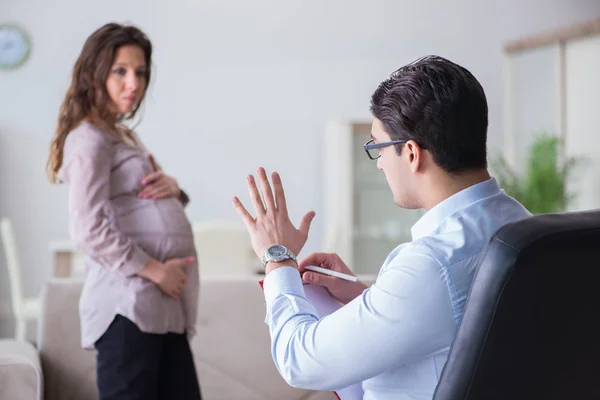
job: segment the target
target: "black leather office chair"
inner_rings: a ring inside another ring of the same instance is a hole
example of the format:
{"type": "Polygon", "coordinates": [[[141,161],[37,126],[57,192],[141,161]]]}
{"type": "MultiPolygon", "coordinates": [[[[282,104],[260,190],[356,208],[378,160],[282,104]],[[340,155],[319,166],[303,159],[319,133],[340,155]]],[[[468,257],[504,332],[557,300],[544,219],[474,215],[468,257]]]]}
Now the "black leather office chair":
{"type": "Polygon", "coordinates": [[[566,400],[600,399],[600,211],[539,215],[509,224],[500,229],[490,241],[473,283],[464,315],[434,396],[434,400],[517,400],[521,399],[566,400]]]}

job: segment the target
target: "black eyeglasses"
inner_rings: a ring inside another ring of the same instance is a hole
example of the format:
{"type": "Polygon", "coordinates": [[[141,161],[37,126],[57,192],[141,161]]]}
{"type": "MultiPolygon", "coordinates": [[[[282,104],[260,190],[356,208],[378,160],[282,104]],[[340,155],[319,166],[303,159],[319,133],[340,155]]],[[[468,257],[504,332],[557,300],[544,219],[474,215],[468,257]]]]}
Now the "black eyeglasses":
{"type": "Polygon", "coordinates": [[[377,150],[385,147],[397,144],[405,143],[409,140],[397,140],[386,142],[378,143],[374,143],[374,139],[371,139],[363,145],[365,151],[371,160],[376,160],[382,155],[377,150]]]}

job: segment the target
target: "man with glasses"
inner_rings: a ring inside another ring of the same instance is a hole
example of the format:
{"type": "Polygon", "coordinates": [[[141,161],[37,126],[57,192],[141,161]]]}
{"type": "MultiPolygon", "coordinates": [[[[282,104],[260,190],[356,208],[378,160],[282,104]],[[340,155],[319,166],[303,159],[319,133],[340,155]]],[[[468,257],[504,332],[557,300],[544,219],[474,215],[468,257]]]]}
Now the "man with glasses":
{"type": "Polygon", "coordinates": [[[369,289],[363,284],[305,270],[306,265],[315,265],[348,274],[353,274],[336,254],[315,253],[296,264],[295,256],[305,244],[314,213],[308,213],[297,230],[289,220],[281,180],[275,172],[272,177],[273,190],[263,168],[258,174],[263,200],[252,175],[247,178],[256,217],[252,217],[236,197],[233,203],[248,228],[255,251],[265,261],[266,273],[264,287],[267,309],[266,319],[272,339],[272,354],[279,372],[290,385],[309,389],[336,390],[357,384],[361,385],[361,398],[382,400],[431,399],[462,317],[468,292],[483,250],[491,236],[504,224],[531,215],[523,206],[503,192],[487,171],[486,149],[488,116],[487,102],[482,86],[468,70],[441,57],[429,56],[398,69],[376,89],[371,99],[372,122],[372,139],[363,146],[367,154],[384,174],[397,205],[409,209],[423,208],[428,211],[412,228],[412,241],[396,247],[383,263],[375,283],[369,289]],[[305,295],[302,282],[323,285],[343,306],[333,313],[321,319],[305,295]]]}

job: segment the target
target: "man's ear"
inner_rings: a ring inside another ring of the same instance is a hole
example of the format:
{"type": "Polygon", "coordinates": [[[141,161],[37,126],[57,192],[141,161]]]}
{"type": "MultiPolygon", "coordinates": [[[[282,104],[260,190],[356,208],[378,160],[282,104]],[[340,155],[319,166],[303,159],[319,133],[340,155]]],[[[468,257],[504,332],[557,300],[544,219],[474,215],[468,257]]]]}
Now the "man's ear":
{"type": "Polygon", "coordinates": [[[405,143],[403,151],[405,151],[409,162],[411,171],[414,173],[418,172],[422,166],[423,158],[423,151],[417,143],[413,140],[409,140],[409,141],[405,143]]]}

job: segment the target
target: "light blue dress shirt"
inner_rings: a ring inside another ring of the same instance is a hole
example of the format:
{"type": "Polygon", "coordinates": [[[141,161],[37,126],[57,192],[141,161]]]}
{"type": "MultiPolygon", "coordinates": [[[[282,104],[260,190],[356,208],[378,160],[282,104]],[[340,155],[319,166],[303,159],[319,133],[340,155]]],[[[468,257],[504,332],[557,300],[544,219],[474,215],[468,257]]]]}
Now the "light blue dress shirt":
{"type": "Polygon", "coordinates": [[[272,356],[280,374],[291,386],[317,390],[337,390],[362,382],[364,400],[424,400],[432,397],[464,310],[466,300],[482,251],[493,234],[506,223],[531,215],[523,206],[500,190],[495,180],[491,178],[451,196],[428,211],[411,229],[412,241],[398,246],[385,260],[375,283],[358,297],[333,313],[320,319],[314,307],[306,298],[298,271],[291,267],[283,267],[270,272],[263,282],[267,309],[266,320],[272,339],[272,356]]]}

